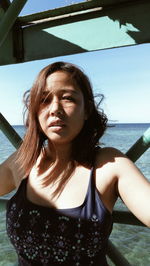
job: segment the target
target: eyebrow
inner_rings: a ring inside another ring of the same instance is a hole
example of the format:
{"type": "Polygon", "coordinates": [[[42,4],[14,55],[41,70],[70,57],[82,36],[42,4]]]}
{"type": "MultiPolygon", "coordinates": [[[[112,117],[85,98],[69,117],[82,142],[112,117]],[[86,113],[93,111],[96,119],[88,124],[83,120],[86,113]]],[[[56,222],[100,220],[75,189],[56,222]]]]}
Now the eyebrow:
{"type": "MultiPolygon", "coordinates": [[[[61,89],[60,92],[65,93],[69,93],[69,92],[74,94],[77,95],[78,93],[78,91],[77,90],[67,89],[61,89]]],[[[48,90],[44,90],[42,93],[42,96],[47,96],[52,93],[52,92],[48,90]]]]}
{"type": "Polygon", "coordinates": [[[66,93],[70,92],[76,95],[78,94],[78,91],[77,90],[67,89],[62,89],[61,92],[66,93]]]}

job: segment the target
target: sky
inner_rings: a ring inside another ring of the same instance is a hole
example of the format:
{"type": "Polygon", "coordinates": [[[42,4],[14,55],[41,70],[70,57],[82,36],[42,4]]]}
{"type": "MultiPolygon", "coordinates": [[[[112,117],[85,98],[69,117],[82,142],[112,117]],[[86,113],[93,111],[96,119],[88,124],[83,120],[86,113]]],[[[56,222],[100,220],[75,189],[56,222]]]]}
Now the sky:
{"type": "MultiPolygon", "coordinates": [[[[22,100],[23,94],[26,90],[30,89],[39,71],[47,65],[53,62],[62,60],[77,64],[89,77],[92,83],[94,91],[94,94],[101,93],[105,96],[102,107],[107,115],[110,122],[125,123],[150,123],[150,72],[150,44],[143,44],[145,45],[140,45],[104,50],[54,58],[4,66],[0,66],[0,111],[12,125],[19,125],[23,124],[22,114],[23,108],[23,104],[22,100]]],[[[56,5],[62,6],[65,4],[69,4],[82,1],[68,1],[61,0],[57,1],[49,0],[28,0],[20,15],[24,15],[46,10],[57,7],[56,5]]]]}

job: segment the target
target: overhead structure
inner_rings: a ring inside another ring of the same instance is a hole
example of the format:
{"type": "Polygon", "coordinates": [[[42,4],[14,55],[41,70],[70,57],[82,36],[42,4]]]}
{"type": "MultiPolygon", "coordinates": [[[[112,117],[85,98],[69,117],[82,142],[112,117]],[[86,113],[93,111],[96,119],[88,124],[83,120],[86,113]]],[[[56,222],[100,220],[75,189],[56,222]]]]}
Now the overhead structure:
{"type": "Polygon", "coordinates": [[[55,57],[110,48],[133,45],[150,42],[150,33],[149,29],[150,15],[150,1],[146,0],[97,0],[85,1],[72,5],[54,9],[34,14],[18,17],[19,13],[26,2],[26,0],[14,0],[11,4],[9,0],[0,0],[0,65],[11,64],[55,57]]]}

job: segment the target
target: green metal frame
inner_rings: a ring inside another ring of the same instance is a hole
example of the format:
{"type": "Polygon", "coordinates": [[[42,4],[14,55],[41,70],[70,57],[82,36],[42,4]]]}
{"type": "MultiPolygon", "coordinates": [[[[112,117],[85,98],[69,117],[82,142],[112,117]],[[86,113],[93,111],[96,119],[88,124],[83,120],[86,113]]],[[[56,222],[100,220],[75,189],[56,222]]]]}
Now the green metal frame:
{"type": "Polygon", "coordinates": [[[133,146],[127,151],[126,155],[135,162],[150,146],[150,128],[148,128],[143,135],[144,136],[141,136],[133,146]]]}
{"type": "Polygon", "coordinates": [[[13,25],[17,18],[20,12],[27,1],[28,0],[14,0],[11,5],[10,5],[5,13],[2,18],[0,24],[0,46],[2,45],[6,38],[13,25]]]}
{"type": "Polygon", "coordinates": [[[22,141],[21,137],[18,134],[9,123],[1,113],[0,114],[0,129],[6,136],[15,148],[18,149],[22,141]]]}
{"type": "MultiPolygon", "coordinates": [[[[5,13],[1,12],[0,31],[0,37],[1,41],[0,50],[0,65],[9,64],[13,64],[28,61],[67,55],[117,47],[132,45],[150,42],[149,22],[150,10],[150,2],[147,0],[107,0],[103,1],[99,0],[93,0],[47,11],[17,18],[17,15],[26,1],[24,0],[14,0],[5,13]]],[[[1,10],[5,10],[2,7],[0,3],[1,10]]]]}

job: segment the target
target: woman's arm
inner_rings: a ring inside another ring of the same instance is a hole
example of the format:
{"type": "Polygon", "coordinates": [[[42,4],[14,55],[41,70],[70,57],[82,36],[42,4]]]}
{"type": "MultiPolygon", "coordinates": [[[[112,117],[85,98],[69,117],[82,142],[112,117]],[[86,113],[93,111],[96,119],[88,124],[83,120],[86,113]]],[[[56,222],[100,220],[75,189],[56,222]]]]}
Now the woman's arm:
{"type": "Polygon", "coordinates": [[[0,196],[7,194],[16,188],[15,176],[15,169],[17,166],[15,164],[15,160],[16,152],[14,153],[0,165],[0,196]]]}
{"type": "Polygon", "coordinates": [[[125,204],[136,217],[146,225],[150,228],[150,183],[143,175],[137,167],[127,158],[123,156],[122,157],[120,156],[121,157],[116,157],[116,165],[118,181],[118,191],[120,196],[124,202],[125,204]]]}
{"type": "Polygon", "coordinates": [[[108,148],[110,147],[101,149],[98,155],[97,160],[97,187],[102,197],[103,201],[109,210],[111,211],[118,196],[120,196],[124,203],[135,216],[142,222],[147,226],[150,227],[150,183],[143,175],[133,162],[128,159],[125,155],[118,150],[114,148],[108,148]]]}

